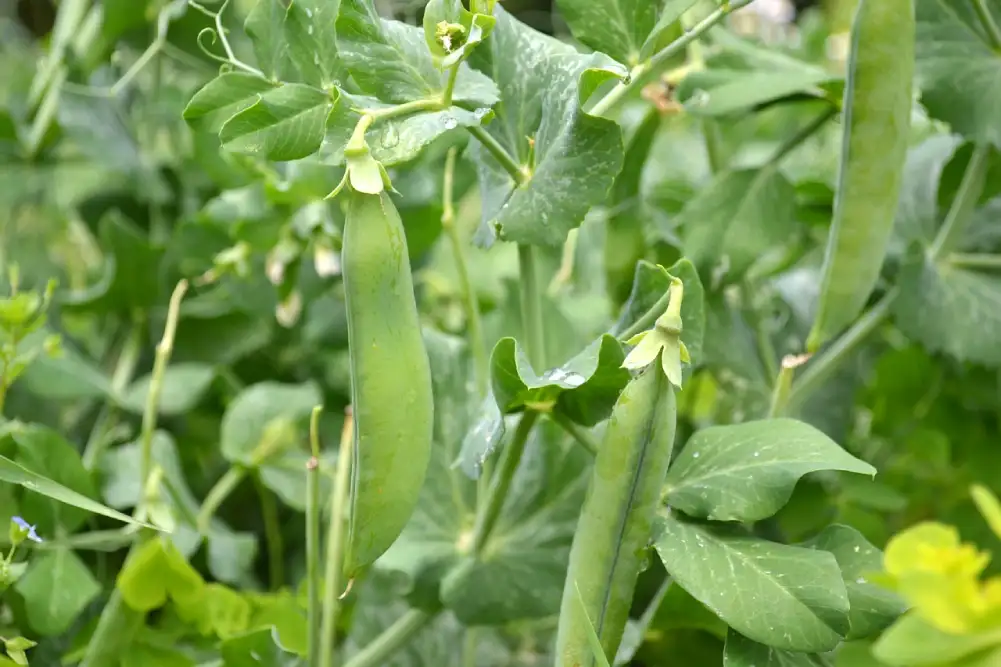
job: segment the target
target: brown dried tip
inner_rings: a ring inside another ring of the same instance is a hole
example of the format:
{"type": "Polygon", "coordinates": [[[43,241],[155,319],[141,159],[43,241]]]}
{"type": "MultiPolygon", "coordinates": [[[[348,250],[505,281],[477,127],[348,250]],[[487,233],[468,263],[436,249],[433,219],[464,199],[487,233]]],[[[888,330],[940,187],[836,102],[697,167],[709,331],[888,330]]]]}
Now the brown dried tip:
{"type": "Polygon", "coordinates": [[[347,586],[343,593],[339,596],[338,600],[343,600],[352,590],[355,579],[351,578],[348,582],[347,586]]]}
{"type": "Polygon", "coordinates": [[[795,355],[786,355],[782,360],[781,364],[784,369],[794,369],[806,363],[812,356],[812,354],[806,353],[805,354],[795,355]]]}
{"type": "Polygon", "coordinates": [[[662,83],[653,83],[644,87],[641,92],[642,97],[653,104],[662,115],[671,114],[681,112],[684,107],[673,99],[674,91],[674,86],[668,83],[660,82],[662,83]]]}
{"type": "Polygon", "coordinates": [[[311,471],[316,470],[319,466],[319,461],[317,457],[311,457],[307,462],[306,466],[307,470],[311,471]]]}

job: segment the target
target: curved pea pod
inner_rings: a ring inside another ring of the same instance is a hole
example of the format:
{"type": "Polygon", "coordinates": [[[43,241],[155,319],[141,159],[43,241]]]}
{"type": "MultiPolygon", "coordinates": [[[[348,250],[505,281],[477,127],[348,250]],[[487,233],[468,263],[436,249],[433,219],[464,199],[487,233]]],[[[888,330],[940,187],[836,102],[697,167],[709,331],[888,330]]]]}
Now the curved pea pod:
{"type": "Polygon", "coordinates": [[[816,319],[807,342],[808,350],[814,351],[845,328],[858,316],[876,285],[891,236],[909,137],[915,52],[915,23],[914,0],[860,0],[852,28],[852,39],[844,96],[842,153],[834,213],[825,255],[820,299],[816,319]]]}
{"type": "Polygon", "coordinates": [[[674,389],[657,363],[653,363],[627,385],[613,409],[601,448],[597,455],[590,485],[573,541],[564,591],[557,640],[556,667],[591,667],[596,663],[588,638],[588,618],[593,623],[605,655],[612,661],[622,640],[637,578],[652,536],[652,530],[674,443],[676,420],[676,402],[674,389]]]}
{"type": "Polygon", "coordinates": [[[429,462],[433,423],[433,404],[430,366],[421,333],[403,225],[394,205],[386,192],[375,195],[351,191],[344,232],[342,265],[347,314],[354,426],[354,457],[350,527],[344,570],[351,577],[386,551],[402,531],[416,505],[429,462]]]}

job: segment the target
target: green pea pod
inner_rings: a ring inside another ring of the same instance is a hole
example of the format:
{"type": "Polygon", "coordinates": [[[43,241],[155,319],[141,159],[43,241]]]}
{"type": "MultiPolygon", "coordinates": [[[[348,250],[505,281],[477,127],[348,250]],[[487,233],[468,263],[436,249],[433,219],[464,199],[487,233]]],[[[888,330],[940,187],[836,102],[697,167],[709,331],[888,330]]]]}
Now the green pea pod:
{"type": "Polygon", "coordinates": [[[556,667],[591,667],[594,663],[594,652],[588,640],[588,618],[593,623],[605,655],[613,659],[622,640],[637,578],[652,536],[652,528],[673,449],[676,421],[676,402],[674,389],[663,373],[659,363],[654,363],[627,385],[614,407],[601,448],[597,455],[591,482],[574,538],[563,596],[557,640],[556,667]]]}
{"type": "Polygon", "coordinates": [[[915,52],[915,23],[914,0],[860,0],[852,28],[852,40],[843,105],[843,127],[842,154],[834,214],[825,255],[822,286],[817,317],[807,342],[808,351],[814,351],[850,324],[863,309],[878,280],[891,235],[909,137],[915,52]]]}
{"type": "Polygon", "coordinates": [[[350,577],[382,555],[398,537],[415,508],[429,462],[433,423],[433,404],[430,366],[421,333],[403,224],[387,192],[375,195],[351,191],[344,230],[342,267],[347,313],[354,427],[354,464],[352,474],[352,506],[348,545],[345,554],[345,571],[350,577]]]}

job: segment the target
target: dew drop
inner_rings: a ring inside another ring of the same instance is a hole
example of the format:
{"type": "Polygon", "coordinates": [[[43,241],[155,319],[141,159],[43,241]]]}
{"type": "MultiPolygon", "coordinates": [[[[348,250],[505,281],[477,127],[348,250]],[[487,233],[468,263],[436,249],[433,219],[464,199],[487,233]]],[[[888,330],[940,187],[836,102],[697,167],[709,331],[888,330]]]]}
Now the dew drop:
{"type": "Polygon", "coordinates": [[[307,7],[305,10],[304,10],[307,17],[312,18],[313,14],[312,9],[311,9],[307,7]]]}
{"type": "Polygon", "coordinates": [[[571,372],[567,374],[563,382],[573,387],[578,387],[585,383],[585,378],[580,374],[571,372]]]}
{"type": "Polygon", "coordinates": [[[456,128],[458,123],[454,117],[450,116],[446,116],[443,120],[444,127],[449,130],[456,128]]]}
{"type": "Polygon", "coordinates": [[[856,583],[860,584],[864,584],[868,582],[867,581],[864,577],[859,577],[856,581],[856,583]]]}
{"type": "Polygon", "coordinates": [[[315,53],[313,59],[314,65],[319,66],[320,64],[320,57],[318,53],[315,53]]]}
{"type": "Polygon", "coordinates": [[[307,28],[307,32],[309,35],[313,35],[314,31],[314,27],[311,25],[310,24],[307,28]]]}
{"type": "Polygon", "coordinates": [[[693,458],[699,458],[700,454],[699,452],[695,452],[694,454],[693,452],[693,458]]]}

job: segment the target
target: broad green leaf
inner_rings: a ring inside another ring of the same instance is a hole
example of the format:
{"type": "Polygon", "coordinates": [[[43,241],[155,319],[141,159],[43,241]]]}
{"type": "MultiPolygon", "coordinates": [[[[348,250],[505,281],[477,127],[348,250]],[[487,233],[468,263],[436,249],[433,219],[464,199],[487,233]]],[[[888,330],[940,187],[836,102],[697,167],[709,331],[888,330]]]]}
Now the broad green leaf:
{"type": "Polygon", "coordinates": [[[127,649],[121,657],[120,667],[199,667],[194,660],[181,650],[166,646],[144,644],[136,641],[129,644],[127,649]]]}
{"type": "Polygon", "coordinates": [[[990,648],[1001,647],[1001,628],[974,634],[958,635],[943,632],[921,619],[914,611],[906,614],[884,632],[874,645],[872,651],[876,658],[890,667],[914,667],[950,664],[990,648]]]}
{"type": "Polygon", "coordinates": [[[894,228],[894,244],[890,246],[893,254],[902,255],[914,241],[928,243],[932,241],[938,228],[940,219],[938,202],[939,184],[944,169],[961,145],[961,139],[950,135],[936,135],[927,139],[910,150],[905,162],[894,228]]]}
{"type": "Polygon", "coordinates": [[[86,496],[63,486],[41,475],[37,474],[6,457],[0,455],[0,482],[4,482],[19,485],[24,488],[52,499],[92,513],[98,514],[127,523],[152,527],[94,501],[86,496]]]}
{"type": "Polygon", "coordinates": [[[827,527],[818,535],[802,545],[832,553],[835,557],[842,572],[850,603],[849,617],[851,629],[847,639],[852,640],[876,636],[894,622],[906,609],[906,604],[895,594],[867,581],[868,577],[883,570],[882,552],[871,545],[856,529],[842,525],[832,525],[827,527]]]}
{"type": "MultiPolygon", "coordinates": [[[[196,363],[182,363],[168,367],[164,373],[159,403],[159,414],[167,416],[183,414],[195,407],[205,394],[215,377],[215,369],[210,366],[196,363]]],[[[142,414],[146,408],[151,376],[147,375],[135,381],[124,393],[120,401],[122,407],[137,414],[142,414]]]]}
{"type": "Polygon", "coordinates": [[[665,494],[671,506],[695,517],[719,521],[757,521],[773,515],[789,500],[796,484],[803,475],[822,470],[839,470],[874,476],[876,471],[872,466],[852,456],[816,428],[796,420],[781,418],[747,422],[735,425],[709,427],[697,432],[688,442],[672,464],[665,483],[665,494]]]}
{"type": "Polygon", "coordinates": [[[288,53],[298,69],[305,83],[325,89],[341,85],[341,79],[347,77],[338,55],[336,27],[340,0],[295,0],[289,3],[285,23],[285,39],[287,43],[288,53]]]}
{"type": "Polygon", "coordinates": [[[663,4],[663,0],[557,0],[556,4],[575,38],[592,49],[606,53],[618,61],[631,67],[640,64],[642,47],[656,24],[659,10],[663,4]]]}
{"type": "MultiPolygon", "coordinates": [[[[962,0],[936,0],[915,2],[917,25],[916,67],[922,103],[931,117],[948,123],[954,131],[968,138],[985,141],[1001,146],[1001,119],[996,112],[998,102],[1001,98],[1001,57],[984,28],[973,3],[962,0]]],[[[984,10],[993,16],[994,25],[1001,23],[1001,6],[994,0],[980,3],[984,10]]]]}
{"type": "Polygon", "coordinates": [[[36,556],[22,578],[14,586],[24,599],[25,609],[31,627],[42,636],[55,636],[66,632],[79,615],[101,591],[100,586],[84,563],[69,549],[56,549],[36,556]]]}
{"type": "Polygon", "coordinates": [[[569,45],[533,30],[496,6],[497,25],[486,44],[474,52],[469,61],[496,80],[502,94],[497,118],[486,130],[506,149],[526,178],[519,184],[479,143],[472,145],[472,154],[479,165],[478,171],[483,201],[482,225],[477,233],[476,242],[487,247],[497,239],[513,242],[557,246],[563,243],[569,230],[580,225],[589,208],[604,201],[615,177],[622,167],[623,147],[618,124],[583,112],[581,106],[599,85],[612,78],[626,75],[622,68],[602,54],[582,55],[569,45]]]}
{"type": "Polygon", "coordinates": [[[205,586],[201,595],[190,597],[182,597],[176,604],[178,615],[187,622],[196,625],[202,634],[212,634],[224,638],[248,631],[252,612],[252,605],[248,599],[236,591],[216,583],[210,583],[205,586]]]}
{"type": "MultiPolygon", "coordinates": [[[[258,76],[242,72],[225,72],[210,81],[195,93],[184,108],[183,118],[197,128],[203,128],[216,132],[233,116],[257,102],[259,95],[275,89],[277,85],[258,76]]],[[[260,0],[260,5],[273,2],[277,4],[279,0],[260,0]]]]}
{"type": "Polygon", "coordinates": [[[829,553],[768,542],[721,526],[717,528],[681,522],[672,516],[666,516],[662,534],[655,540],[655,547],[669,573],[679,585],[714,612],[741,635],[763,644],[785,650],[812,652],[833,650],[849,630],[849,600],[836,559],[829,553]]]}
{"type": "MultiPolygon", "coordinates": [[[[18,447],[16,459],[25,468],[83,496],[94,499],[98,497],[89,473],[84,467],[77,450],[56,431],[37,425],[30,425],[13,430],[12,436],[18,447]]],[[[47,535],[54,536],[59,528],[71,534],[87,520],[88,513],[38,494],[26,494],[21,501],[22,511],[47,535]]]]}
{"type": "MultiPolygon", "coordinates": [[[[363,0],[341,0],[337,29],[341,59],[362,91],[389,103],[402,103],[420,99],[439,99],[445,88],[447,75],[437,68],[426,44],[423,29],[397,21],[381,19],[376,13],[373,3],[363,0]]],[[[488,107],[497,102],[497,86],[485,76],[462,63],[455,85],[453,101],[488,107]]]]}
{"type": "Polygon", "coordinates": [[[289,46],[286,42],[283,26],[285,22],[286,8],[281,0],[258,0],[247,16],[243,28],[251,40],[259,69],[268,77],[274,80],[280,80],[286,72],[289,46]]]}
{"type": "Polygon", "coordinates": [[[221,451],[229,461],[251,464],[254,451],[261,443],[269,424],[280,419],[296,422],[308,417],[314,407],[322,402],[317,386],[310,384],[294,385],[269,382],[262,382],[245,388],[227,408],[221,427],[221,451]]]}
{"type": "Polygon", "coordinates": [[[994,366],[1001,364],[1001,276],[953,266],[947,262],[935,263],[923,252],[914,252],[908,257],[899,274],[900,293],[894,304],[895,322],[905,334],[934,352],[944,352],[961,361],[967,361],[994,366]]]}
{"type": "Polygon", "coordinates": [[[251,602],[253,609],[249,624],[251,629],[273,628],[281,645],[291,652],[301,655],[307,652],[307,622],[301,596],[295,596],[284,589],[276,593],[261,594],[245,593],[245,597],[251,602]]]}
{"type": "Polygon", "coordinates": [[[220,129],[219,136],[224,148],[236,152],[259,155],[275,161],[287,161],[306,157],[319,149],[324,136],[326,119],[332,107],[331,97],[318,89],[300,84],[285,84],[281,87],[259,94],[256,102],[231,117],[220,129]]]}
{"type": "Polygon", "coordinates": [[[612,331],[614,335],[619,335],[639,320],[667,293],[670,285],[669,275],[682,279],[684,286],[684,296],[681,312],[683,325],[681,338],[689,351],[693,365],[703,363],[703,341],[706,330],[706,312],[704,290],[697,271],[689,260],[681,259],[665,271],[658,266],[645,261],[637,263],[634,276],[632,290],[612,331]]]}
{"type": "Polygon", "coordinates": [[[205,582],[171,542],[155,537],[144,542],[128,559],[117,577],[117,587],[127,605],[136,611],[147,612],[163,606],[169,597],[187,604],[191,603],[204,593],[205,582]]]}
{"type": "Polygon", "coordinates": [[[220,649],[223,660],[223,667],[292,667],[299,664],[299,660],[282,646],[276,632],[273,628],[262,628],[233,637],[222,642],[220,649]]]}
{"type": "Polygon", "coordinates": [[[731,629],[727,634],[724,654],[723,667],[816,667],[816,663],[810,654],[781,650],[750,640],[731,629]]]}
{"type": "Polygon", "coordinates": [[[503,413],[519,412],[526,407],[560,412],[576,423],[591,427],[607,418],[619,394],[628,382],[631,374],[621,366],[624,358],[621,344],[613,337],[606,334],[561,366],[537,375],[514,338],[505,338],[497,343],[491,356],[491,373],[493,393],[499,407],[503,413]]]}
{"type": "Polygon", "coordinates": [[[499,408],[495,397],[491,392],[483,401],[473,421],[463,439],[457,463],[464,473],[472,479],[478,479],[483,469],[484,463],[500,443],[506,431],[504,417],[499,408]]]}
{"type": "MultiPolygon", "coordinates": [[[[61,355],[55,358],[40,354],[25,370],[19,380],[19,384],[37,397],[53,401],[72,401],[82,399],[103,399],[112,395],[111,381],[95,363],[76,350],[71,344],[63,341],[61,355]]],[[[44,335],[51,333],[43,329],[44,335]]]]}
{"type": "MultiPolygon", "coordinates": [[[[419,112],[405,116],[381,121],[368,131],[367,138],[373,157],[387,167],[413,160],[418,157],[423,148],[446,133],[480,125],[489,121],[493,115],[489,108],[485,107],[472,111],[453,106],[445,110],[419,112]]],[[[339,165],[344,163],[343,150],[362,115],[356,109],[379,109],[392,107],[374,98],[343,94],[327,124],[327,133],[320,151],[320,157],[326,165],[339,165]]]]}
{"type": "Polygon", "coordinates": [[[686,204],[677,221],[682,227],[684,253],[701,271],[706,272],[718,264],[730,275],[739,276],[767,251],[789,239],[796,230],[795,190],[781,172],[772,166],[723,172],[717,176],[686,204]]]}
{"type": "Polygon", "coordinates": [[[687,110],[696,115],[715,117],[744,112],[753,111],[756,107],[804,93],[819,97],[825,93],[819,86],[840,80],[839,76],[822,69],[805,69],[791,70],[739,72],[734,78],[706,88],[693,88],[690,95],[678,95],[687,110]]]}

